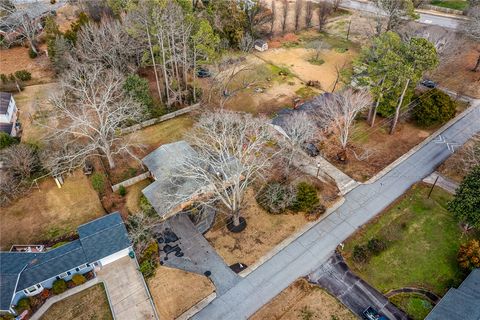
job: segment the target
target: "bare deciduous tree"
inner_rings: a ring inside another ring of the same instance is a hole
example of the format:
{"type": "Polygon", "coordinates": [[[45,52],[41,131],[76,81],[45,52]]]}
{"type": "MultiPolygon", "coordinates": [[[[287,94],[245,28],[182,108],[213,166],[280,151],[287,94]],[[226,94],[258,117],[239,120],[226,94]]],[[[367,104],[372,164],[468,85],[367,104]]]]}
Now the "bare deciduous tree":
{"type": "Polygon", "coordinates": [[[307,28],[310,28],[312,25],[312,21],[314,8],[314,4],[312,1],[308,1],[306,2],[305,17],[305,23],[307,28]]]}
{"type": "Polygon", "coordinates": [[[125,94],[123,88],[124,79],[121,74],[112,69],[105,69],[100,65],[91,65],[79,64],[71,67],[70,71],[61,82],[61,92],[52,96],[50,100],[54,108],[57,123],[56,127],[50,126],[53,132],[52,136],[73,142],[77,141],[84,146],[78,150],[79,154],[73,158],[82,158],[92,155],[107,157],[111,169],[115,167],[114,156],[121,153],[126,153],[133,156],[130,150],[132,143],[128,138],[119,136],[118,130],[129,122],[141,119],[142,107],[125,94]]]}
{"type": "Polygon", "coordinates": [[[283,0],[282,6],[282,10],[281,23],[282,34],[285,34],[287,26],[287,22],[289,9],[289,1],[287,0],[283,0]]]}
{"type": "Polygon", "coordinates": [[[249,52],[253,49],[254,45],[254,40],[250,33],[246,32],[242,38],[239,44],[239,48],[244,52],[249,52]]]}
{"type": "Polygon", "coordinates": [[[241,223],[241,212],[244,202],[244,196],[247,189],[255,180],[262,178],[266,170],[270,165],[270,160],[273,155],[273,151],[269,154],[268,145],[271,140],[271,129],[264,118],[255,118],[249,114],[243,114],[222,110],[203,114],[192,132],[188,135],[188,139],[198,153],[186,159],[178,173],[180,179],[191,179],[201,185],[207,187],[201,192],[204,196],[199,200],[202,205],[211,205],[219,201],[227,210],[233,226],[238,227],[241,223]]]}
{"type": "Polygon", "coordinates": [[[346,157],[345,151],[346,151],[352,127],[357,116],[360,112],[369,107],[371,103],[371,97],[367,90],[356,91],[351,88],[347,88],[340,92],[322,99],[317,98],[315,101],[322,104],[317,110],[317,117],[322,126],[329,127],[335,131],[338,137],[343,153],[343,157],[346,157]]]}
{"type": "Polygon", "coordinates": [[[82,63],[95,64],[101,64],[108,68],[113,68],[122,72],[132,72],[137,66],[131,66],[135,63],[135,59],[138,55],[139,44],[126,32],[125,27],[121,22],[117,20],[104,18],[99,24],[90,22],[83,26],[77,37],[76,48],[75,53],[82,63]]]}
{"type": "Polygon", "coordinates": [[[288,140],[289,145],[287,157],[287,169],[288,171],[292,163],[293,157],[298,148],[301,148],[304,143],[308,143],[314,138],[317,131],[317,127],[311,116],[304,112],[295,112],[286,118],[283,128],[288,137],[287,142],[288,140]]]}
{"type": "Polygon", "coordinates": [[[473,142],[469,143],[464,146],[464,155],[462,159],[463,164],[461,170],[466,174],[474,167],[480,165],[480,135],[477,135],[472,138],[473,142]]]}
{"type": "Polygon", "coordinates": [[[323,31],[329,17],[332,13],[333,9],[331,4],[330,3],[325,1],[321,1],[318,5],[318,11],[317,9],[318,19],[318,23],[319,23],[318,27],[319,33],[323,31]]]}
{"type": "Polygon", "coordinates": [[[31,49],[35,54],[39,53],[37,46],[37,38],[41,31],[42,27],[40,16],[37,16],[39,11],[43,11],[41,7],[45,5],[40,2],[36,2],[25,5],[22,7],[17,6],[11,2],[3,1],[0,4],[0,10],[2,11],[2,15],[0,15],[0,22],[8,35],[4,37],[3,41],[7,44],[14,43],[21,41],[27,41],[31,49]]]}
{"type": "Polygon", "coordinates": [[[156,214],[152,216],[142,211],[134,214],[130,215],[126,223],[126,226],[128,231],[129,237],[133,245],[136,255],[140,256],[146,247],[147,247],[154,237],[154,230],[161,222],[159,218],[156,214]]]}
{"type": "Polygon", "coordinates": [[[295,5],[294,20],[295,18],[295,32],[299,31],[300,29],[300,19],[302,14],[303,6],[303,0],[296,0],[295,5]]]}
{"type": "Polygon", "coordinates": [[[3,149],[0,155],[0,159],[4,164],[8,170],[12,173],[14,177],[18,178],[19,180],[23,180],[29,178],[39,167],[39,162],[35,150],[30,146],[22,143],[20,144],[13,145],[7,148],[3,149]]]}
{"type": "MultiPolygon", "coordinates": [[[[477,41],[480,41],[480,5],[478,5],[470,9],[468,13],[469,19],[465,25],[465,31],[466,35],[477,41]]],[[[480,52],[476,63],[476,64],[472,70],[476,72],[480,71],[480,52]]]]}

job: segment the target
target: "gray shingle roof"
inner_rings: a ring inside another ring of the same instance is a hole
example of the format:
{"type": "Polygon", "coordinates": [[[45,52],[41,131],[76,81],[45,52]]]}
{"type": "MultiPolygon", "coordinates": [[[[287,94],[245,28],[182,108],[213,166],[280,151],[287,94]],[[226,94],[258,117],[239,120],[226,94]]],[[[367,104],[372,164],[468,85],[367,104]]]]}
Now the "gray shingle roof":
{"type": "Polygon", "coordinates": [[[10,93],[4,92],[0,92],[0,114],[6,114],[8,107],[12,94],[10,93]]]}
{"type": "Polygon", "coordinates": [[[426,318],[426,320],[480,320],[480,269],[475,269],[470,274],[463,282],[458,289],[451,288],[447,293],[433,309],[426,318]]]}
{"type": "Polygon", "coordinates": [[[198,154],[186,141],[180,141],[163,145],[147,155],[142,161],[157,180],[142,190],[142,192],[156,211],[161,217],[165,217],[179,206],[190,199],[190,197],[204,185],[193,179],[183,179],[177,174],[179,169],[188,157],[194,157],[198,154]]]}
{"type": "Polygon", "coordinates": [[[0,310],[8,310],[14,293],[51,278],[86,263],[91,263],[131,246],[126,229],[119,213],[112,213],[83,225],[78,228],[79,239],[68,243],[59,247],[46,252],[37,253],[17,252],[0,252],[0,310]]]}

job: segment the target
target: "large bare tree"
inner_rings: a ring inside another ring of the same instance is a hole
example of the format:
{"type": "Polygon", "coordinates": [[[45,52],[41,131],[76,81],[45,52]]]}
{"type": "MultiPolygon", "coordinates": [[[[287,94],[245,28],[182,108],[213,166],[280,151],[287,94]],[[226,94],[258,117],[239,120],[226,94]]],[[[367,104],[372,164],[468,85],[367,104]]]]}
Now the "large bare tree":
{"type": "Polygon", "coordinates": [[[303,9],[303,0],[296,0],[295,5],[295,10],[294,14],[295,22],[295,32],[298,32],[300,29],[301,17],[303,9]]]}
{"type": "Polygon", "coordinates": [[[90,22],[82,27],[77,37],[75,54],[83,63],[94,64],[101,64],[108,68],[113,68],[123,73],[135,70],[137,62],[136,58],[138,54],[140,46],[127,32],[125,26],[120,21],[109,18],[104,18],[99,24],[90,22]]]}
{"type": "Polygon", "coordinates": [[[319,23],[318,27],[319,33],[323,31],[328,19],[332,13],[333,9],[332,4],[326,1],[320,1],[318,5],[318,11],[317,9],[318,19],[318,23],[319,23]]]}
{"type": "Polygon", "coordinates": [[[119,129],[130,122],[140,120],[143,111],[141,106],[124,93],[123,86],[124,82],[123,75],[112,69],[107,69],[97,64],[79,64],[71,66],[69,73],[61,81],[59,93],[50,98],[56,118],[57,126],[50,126],[53,132],[52,136],[56,138],[64,138],[68,141],[80,143],[82,148],[74,148],[79,154],[74,159],[95,155],[106,157],[111,168],[115,167],[114,155],[125,153],[132,155],[130,148],[132,143],[128,139],[119,135],[119,129]]]}
{"type": "Polygon", "coordinates": [[[370,106],[372,101],[370,95],[367,90],[360,90],[356,91],[350,87],[337,93],[335,93],[325,97],[318,97],[313,101],[321,105],[317,109],[317,118],[322,127],[327,127],[332,129],[338,137],[339,142],[341,146],[344,158],[346,155],[346,151],[353,125],[358,114],[370,106]]]}
{"type": "Polygon", "coordinates": [[[285,34],[287,27],[287,23],[289,8],[289,1],[287,0],[283,0],[282,4],[281,21],[281,26],[282,34],[285,34]]]}
{"type": "Polygon", "coordinates": [[[314,4],[312,1],[308,1],[306,2],[305,17],[305,24],[307,28],[310,28],[312,25],[312,21],[314,8],[314,4]]]}
{"type": "Polygon", "coordinates": [[[201,204],[208,205],[219,202],[227,209],[227,214],[230,218],[233,226],[238,227],[241,223],[241,213],[244,203],[245,190],[255,181],[262,178],[270,164],[270,160],[274,153],[268,146],[271,140],[271,130],[265,118],[255,118],[249,114],[219,110],[205,113],[200,118],[194,129],[188,134],[188,139],[197,152],[195,156],[187,157],[178,173],[180,179],[190,179],[205,187],[202,193],[206,196],[199,199],[201,204]]]}
{"type": "Polygon", "coordinates": [[[295,112],[287,117],[286,118],[283,126],[282,127],[288,137],[287,141],[289,145],[287,153],[287,170],[289,170],[292,163],[293,157],[298,150],[303,144],[311,141],[315,136],[318,130],[317,129],[316,123],[312,120],[312,116],[304,112],[295,112]]]}

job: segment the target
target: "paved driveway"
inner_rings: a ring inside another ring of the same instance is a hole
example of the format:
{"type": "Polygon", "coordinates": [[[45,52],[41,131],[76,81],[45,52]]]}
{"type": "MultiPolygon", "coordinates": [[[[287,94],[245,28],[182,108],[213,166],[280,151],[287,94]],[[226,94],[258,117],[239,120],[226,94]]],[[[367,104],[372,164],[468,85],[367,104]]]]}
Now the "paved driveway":
{"type": "MultiPolygon", "coordinates": [[[[327,260],[338,245],[355,232],[357,228],[366,223],[404,193],[412,185],[434,171],[437,166],[452,154],[445,144],[441,144],[431,141],[425,145],[375,182],[370,184],[360,185],[345,196],[346,200],[342,206],[291,243],[239,282],[225,293],[215,299],[193,317],[193,319],[230,319],[235,320],[246,319],[298,278],[312,272],[327,260]]],[[[480,100],[476,100],[473,107],[458,121],[441,134],[450,143],[463,144],[476,133],[480,131],[480,100]]]]}
{"type": "Polygon", "coordinates": [[[157,319],[154,311],[153,304],[145,286],[141,273],[137,270],[137,266],[134,260],[127,256],[109,264],[103,267],[100,271],[96,272],[99,280],[104,282],[110,301],[115,320],[137,320],[157,319]]]}
{"type": "Polygon", "coordinates": [[[335,253],[329,258],[327,262],[323,264],[316,270],[308,276],[308,280],[319,285],[324,288],[336,297],[353,312],[360,316],[367,307],[371,306],[384,315],[391,319],[408,319],[407,315],[392,304],[379,292],[357,276],[351,272],[339,254],[335,253]]]}

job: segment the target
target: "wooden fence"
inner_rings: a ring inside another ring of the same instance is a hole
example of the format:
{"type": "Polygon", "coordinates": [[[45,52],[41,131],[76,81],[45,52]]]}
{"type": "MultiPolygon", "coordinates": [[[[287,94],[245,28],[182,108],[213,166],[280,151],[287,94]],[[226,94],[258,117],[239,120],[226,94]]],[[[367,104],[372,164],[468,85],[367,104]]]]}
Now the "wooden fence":
{"type": "Polygon", "coordinates": [[[146,172],[139,175],[121,182],[112,186],[112,190],[115,192],[119,190],[120,186],[128,187],[135,184],[140,181],[141,181],[150,177],[150,172],[146,172]]]}
{"type": "Polygon", "coordinates": [[[200,104],[198,103],[178,110],[164,115],[160,117],[144,121],[144,122],[125,128],[121,129],[121,134],[127,134],[141,129],[161,122],[171,119],[176,117],[190,112],[199,108],[200,104]]]}

